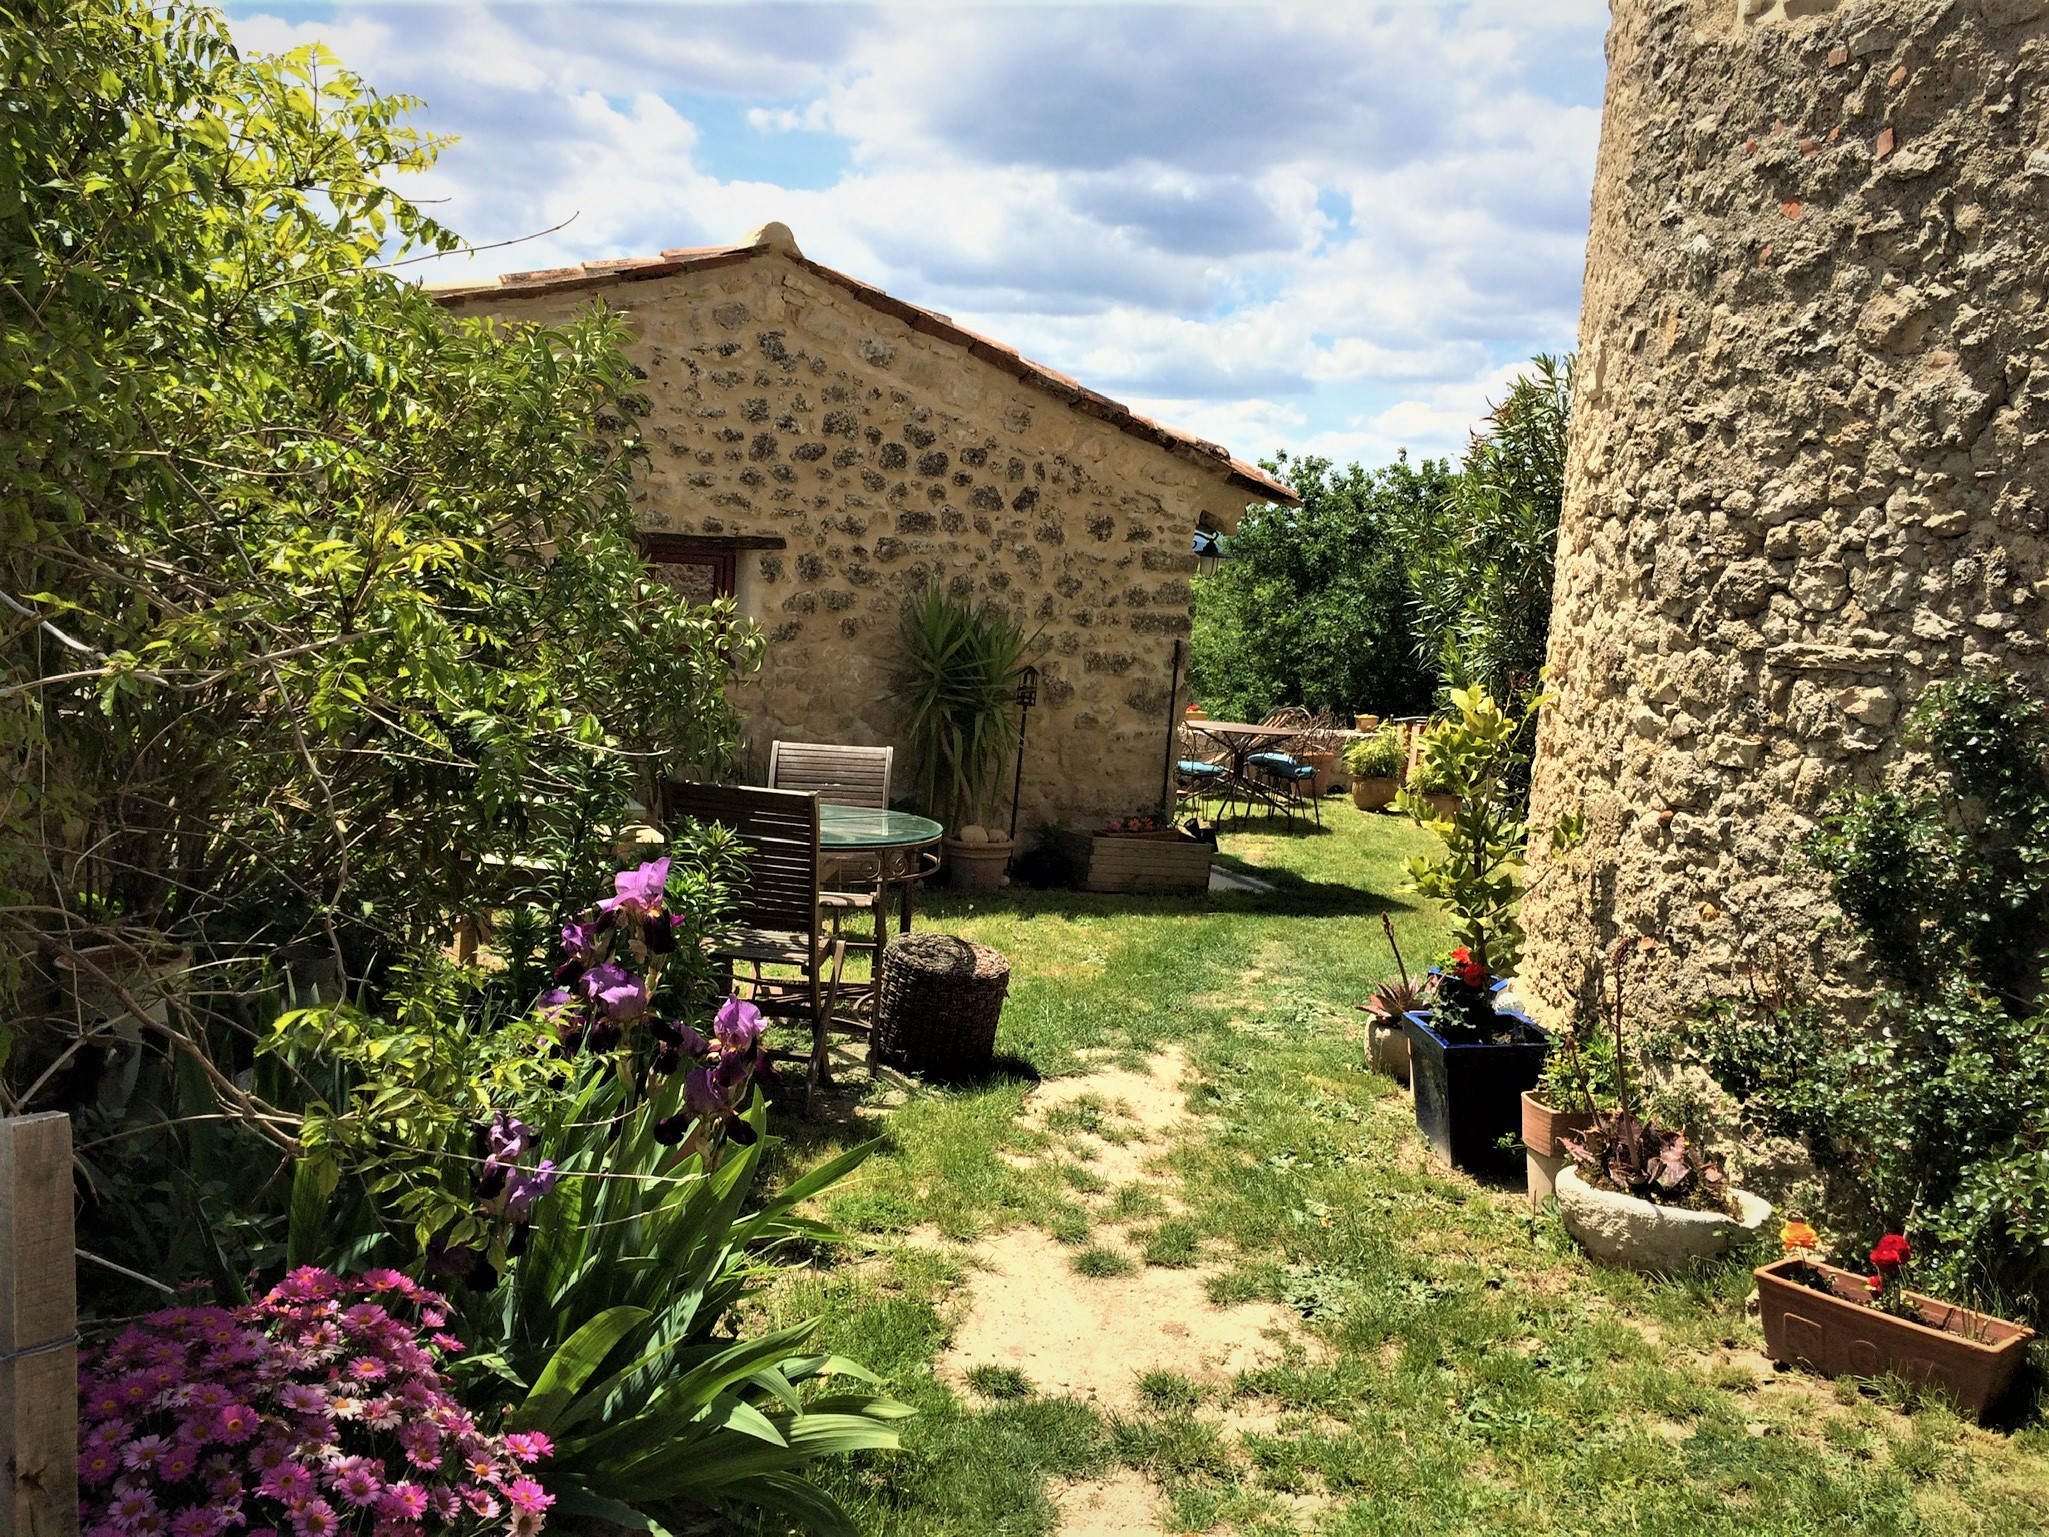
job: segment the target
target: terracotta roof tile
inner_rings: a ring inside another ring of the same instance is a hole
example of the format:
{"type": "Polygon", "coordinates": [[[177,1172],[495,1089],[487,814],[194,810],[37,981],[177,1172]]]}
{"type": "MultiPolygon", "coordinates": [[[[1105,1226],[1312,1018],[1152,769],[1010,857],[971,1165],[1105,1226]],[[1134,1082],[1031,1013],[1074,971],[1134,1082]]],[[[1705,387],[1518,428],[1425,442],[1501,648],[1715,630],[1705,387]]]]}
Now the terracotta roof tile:
{"type": "Polygon", "coordinates": [[[958,345],[983,361],[1120,430],[1212,466],[1239,487],[1262,500],[1300,505],[1295,491],[1257,467],[1233,457],[1223,447],[1144,417],[1117,401],[1048,366],[1026,359],[1012,347],[957,325],[948,317],[893,297],[878,288],[798,255],[763,244],[757,245],[666,249],[658,257],[610,259],[567,267],[505,274],[493,282],[434,289],[434,297],[449,307],[516,293],[591,289],[723,266],[774,254],[788,259],[872,308],[896,318],[918,332],[958,345]]]}

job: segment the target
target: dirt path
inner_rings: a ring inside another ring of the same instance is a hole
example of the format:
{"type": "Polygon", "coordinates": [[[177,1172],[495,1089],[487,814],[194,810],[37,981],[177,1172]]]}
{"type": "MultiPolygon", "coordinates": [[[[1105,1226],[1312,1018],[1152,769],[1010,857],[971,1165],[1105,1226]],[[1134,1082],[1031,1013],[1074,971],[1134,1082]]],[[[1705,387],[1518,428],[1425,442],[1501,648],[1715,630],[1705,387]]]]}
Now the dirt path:
{"type": "MultiPolygon", "coordinates": [[[[1148,1373],[1167,1372],[1225,1391],[1238,1373],[1280,1356],[1288,1342],[1302,1340],[1292,1313],[1268,1303],[1216,1306],[1205,1290],[1218,1265],[1149,1266],[1140,1258],[1147,1226],[1186,1207],[1168,1160],[1174,1141],[1191,1123],[1184,1087],[1189,1065],[1177,1047],[1153,1056],[1142,1071],[1115,1065],[1042,1085],[1026,1100],[1025,1122],[1048,1139],[1030,1162],[1061,1161],[1094,1176],[1082,1198],[1095,1218],[1089,1248],[1121,1255],[1130,1273],[1091,1275],[1076,1271],[1078,1249],[1032,1227],[1015,1228],[962,1250],[969,1271],[951,1344],[936,1365],[940,1379],[964,1393],[976,1367],[1019,1371],[1036,1392],[1079,1399],[1106,1415],[1133,1415],[1145,1404],[1140,1385],[1148,1373]]],[[[1159,1489],[1141,1474],[1123,1469],[1099,1479],[1067,1483],[1052,1491],[1061,1513],[1059,1537],[1093,1537],[1160,1530],[1164,1505],[1159,1489]]]]}

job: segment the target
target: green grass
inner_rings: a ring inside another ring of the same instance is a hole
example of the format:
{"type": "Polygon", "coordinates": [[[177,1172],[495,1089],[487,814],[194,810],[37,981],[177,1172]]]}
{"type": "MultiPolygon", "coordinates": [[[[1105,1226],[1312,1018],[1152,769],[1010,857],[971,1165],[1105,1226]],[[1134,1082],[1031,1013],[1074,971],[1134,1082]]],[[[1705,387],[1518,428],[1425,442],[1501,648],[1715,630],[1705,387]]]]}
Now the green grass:
{"type": "Polygon", "coordinates": [[[1105,1278],[1129,1275],[1135,1272],[1139,1266],[1129,1256],[1118,1250],[1099,1245],[1093,1245],[1075,1254],[1070,1262],[1072,1268],[1077,1274],[1095,1278],[1105,1278]]]}
{"type": "Polygon", "coordinates": [[[983,1398],[1004,1401],[1024,1399],[1031,1396],[1034,1391],[1032,1384],[1022,1372],[1015,1368],[983,1364],[970,1369],[965,1375],[968,1386],[983,1398]]]}
{"type": "MultiPolygon", "coordinates": [[[[2038,1419],[2003,1437],[1962,1424],[1944,1407],[1884,1389],[1771,1372],[1743,1303],[1751,1278],[1741,1262],[1682,1281],[1656,1282],[1590,1268],[1551,1217],[1530,1218],[1518,1192],[1493,1191],[1427,1163],[1400,1090],[1364,1070],[1355,1004],[1391,968],[1378,918],[1387,911],[1412,967],[1448,943],[1439,915],[1401,893],[1401,861],[1430,842],[1407,824],[1331,803],[1325,832],[1229,834],[1224,854],[1276,884],[1274,892],[1175,900],[1009,892],[972,898],[934,892],[920,922],[996,945],[1014,963],[997,1080],[971,1088],[917,1091],[882,1123],[886,1147],[825,1205],[832,1220],[873,1237],[875,1256],[835,1255],[781,1283],[766,1304],[779,1320],[821,1317],[820,1346],[861,1359],[918,1410],[901,1453],[838,1462],[822,1475],[876,1537],[1048,1533],[1055,1525],[1047,1484],[1132,1466],[1157,1483],[1171,1530],[1336,1534],[1681,1532],[1723,1537],[1999,1537],[2040,1532],[2049,1498],[2049,1432],[2038,1419]],[[1091,1235],[1107,1223],[1151,1266],[1207,1265],[1213,1301],[1268,1301],[1292,1312],[1310,1344],[1221,1388],[1161,1371],[1138,1383],[1139,1408],[1114,1418],[1060,1397],[995,1393],[988,1375],[956,1395],[933,1373],[962,1299],[962,1257],[892,1236],[921,1225],[961,1241],[1032,1223],[1074,1246],[1077,1270],[1125,1253],[1091,1235]],[[1194,1124],[1170,1153],[1181,1210],[1142,1184],[1114,1190],[1077,1162],[1067,1134],[1125,1135],[1115,1105],[1083,1097],[1033,1131],[1019,1117],[1029,1083],[1114,1061],[1135,1065],[1171,1041],[1190,1058],[1194,1124]]],[[[783,1119],[791,1162],[808,1163],[876,1129],[783,1119]]]]}

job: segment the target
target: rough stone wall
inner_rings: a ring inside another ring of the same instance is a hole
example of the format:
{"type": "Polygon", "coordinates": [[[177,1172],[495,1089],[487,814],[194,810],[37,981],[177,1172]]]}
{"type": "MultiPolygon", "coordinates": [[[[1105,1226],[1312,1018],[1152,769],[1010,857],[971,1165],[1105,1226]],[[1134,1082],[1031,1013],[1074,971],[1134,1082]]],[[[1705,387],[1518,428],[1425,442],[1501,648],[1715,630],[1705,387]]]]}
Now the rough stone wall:
{"type": "Polygon", "coordinates": [[[1731,988],[1745,955],[1773,950],[1801,969],[1847,966],[1820,877],[1786,870],[1787,855],[1839,786],[1869,786],[1899,756],[1906,711],[1931,681],[1996,664],[2042,680],[2049,514],[2049,0],[1615,0],[1549,661],[1558,702],[1541,729],[1532,814],[1539,827],[1576,805],[1588,818],[1586,842],[1562,859],[1533,859],[1524,986],[1550,1011],[1583,1001],[1590,966],[1618,936],[1660,935],[1661,1014],[1731,988]]]}
{"type": "MultiPolygon", "coordinates": [[[[687,535],[783,537],[786,549],[740,552],[737,600],[769,637],[764,670],[736,691],[757,778],[775,738],[901,745],[888,683],[899,614],[907,597],[937,579],[959,594],[996,600],[1045,635],[1040,701],[1031,714],[1019,832],[1058,816],[1082,823],[1152,805],[1161,793],[1175,642],[1190,632],[1192,536],[1199,519],[1233,528],[1248,496],[1192,462],[1077,411],[946,341],[919,332],[778,255],[601,290],[630,325],[653,409],[641,427],[653,454],[642,493],[644,527],[687,535]]],[[[592,292],[509,292],[451,300],[451,308],[554,324],[592,303],[592,292]]],[[[907,789],[910,768],[900,755],[896,784],[907,789]]]]}

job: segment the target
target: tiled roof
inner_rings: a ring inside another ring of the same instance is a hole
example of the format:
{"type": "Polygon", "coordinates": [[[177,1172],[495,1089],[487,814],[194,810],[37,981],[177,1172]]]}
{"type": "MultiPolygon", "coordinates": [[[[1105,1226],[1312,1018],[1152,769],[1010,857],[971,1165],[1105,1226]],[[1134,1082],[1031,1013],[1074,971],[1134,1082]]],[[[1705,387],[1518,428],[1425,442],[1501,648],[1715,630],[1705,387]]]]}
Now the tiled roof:
{"type": "Polygon", "coordinates": [[[1230,454],[1221,446],[1156,422],[1050,368],[1022,357],[1015,349],[961,327],[944,315],[898,300],[879,289],[803,257],[794,246],[765,239],[753,245],[667,249],[657,257],[603,260],[567,267],[504,274],[490,283],[434,288],[433,297],[448,306],[530,293],[592,290],[736,264],[772,254],[782,256],[915,331],[958,345],[983,361],[1061,400],[1067,406],[1208,467],[1258,500],[1299,506],[1299,498],[1289,486],[1230,454]]]}

